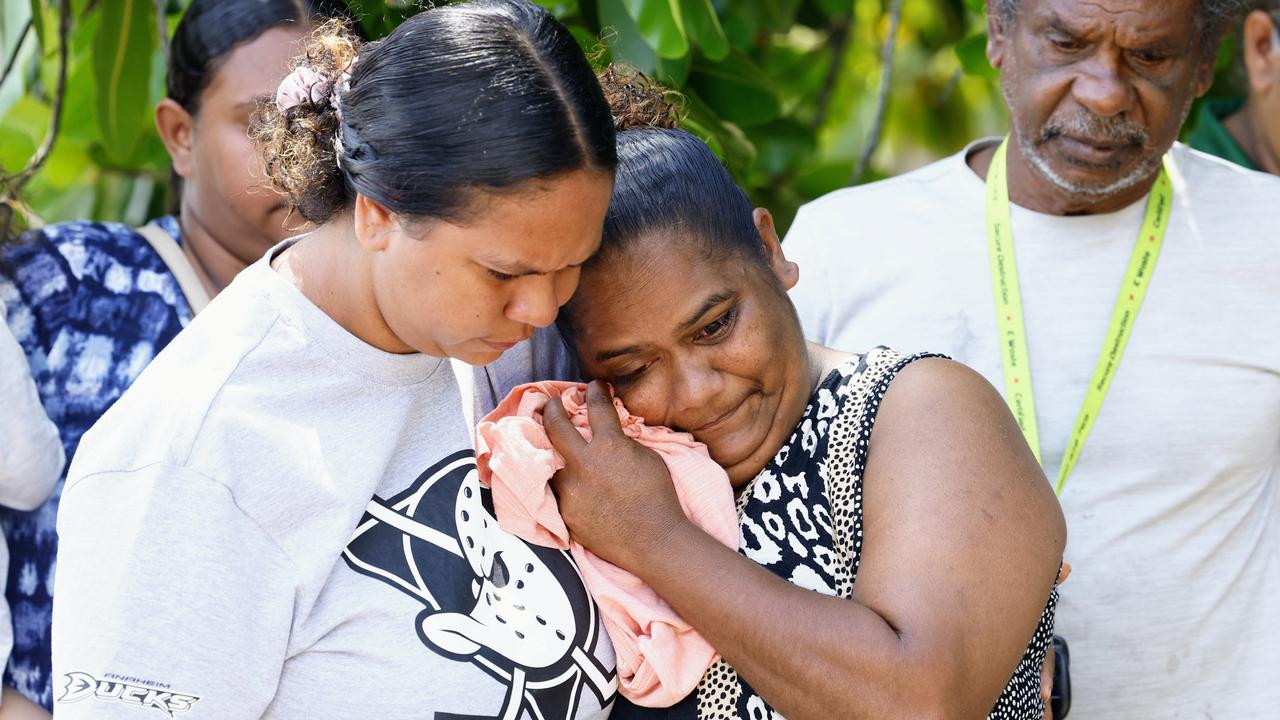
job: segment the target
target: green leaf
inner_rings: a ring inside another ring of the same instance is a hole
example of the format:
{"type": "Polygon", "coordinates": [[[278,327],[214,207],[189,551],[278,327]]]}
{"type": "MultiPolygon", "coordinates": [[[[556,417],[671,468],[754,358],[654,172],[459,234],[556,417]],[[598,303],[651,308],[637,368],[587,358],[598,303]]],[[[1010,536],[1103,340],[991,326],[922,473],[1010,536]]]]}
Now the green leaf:
{"type": "Polygon", "coordinates": [[[641,35],[635,22],[623,4],[623,0],[599,0],[598,9],[601,26],[601,36],[613,55],[614,61],[628,64],[648,74],[653,74],[658,65],[658,56],[641,35]]]}
{"type": "Polygon", "coordinates": [[[563,22],[565,18],[577,12],[578,8],[578,0],[533,0],[534,3],[549,11],[563,22]]]}
{"type": "Polygon", "coordinates": [[[434,3],[420,3],[413,0],[346,0],[346,4],[352,16],[358,20],[366,36],[371,40],[379,39],[389,34],[405,20],[420,11],[424,7],[428,7],[434,3]]]}
{"type": "Polygon", "coordinates": [[[965,73],[970,75],[989,78],[998,78],[998,72],[991,66],[986,54],[987,37],[985,33],[973,34],[956,44],[955,51],[965,73]]]}
{"type": "Polygon", "coordinates": [[[690,40],[697,45],[703,55],[712,60],[720,60],[727,56],[729,51],[729,42],[710,0],[679,0],[685,27],[690,40]]]}
{"type": "Polygon", "coordinates": [[[764,123],[777,118],[781,111],[779,99],[763,73],[746,54],[734,48],[723,61],[696,61],[688,83],[721,118],[745,127],[764,123]]]}
{"type": "Polygon", "coordinates": [[[776,176],[786,172],[811,155],[816,150],[816,140],[813,129],[791,118],[783,117],[766,124],[751,129],[750,135],[758,151],[755,166],[770,176],[776,176]]]}
{"type": "Polygon", "coordinates": [[[0,171],[10,174],[20,171],[27,163],[35,151],[37,141],[28,133],[6,125],[0,125],[0,171]]]}
{"type": "Polygon", "coordinates": [[[84,53],[79,57],[72,59],[68,74],[66,92],[64,102],[61,135],[87,141],[101,142],[102,136],[100,125],[96,120],[99,99],[92,53],[84,53]]]}
{"type": "Polygon", "coordinates": [[[681,57],[688,53],[689,46],[680,9],[677,4],[679,0],[623,0],[623,4],[647,44],[656,51],[660,57],[672,59],[681,57]]]}
{"type": "Polygon", "coordinates": [[[757,33],[757,28],[752,18],[748,18],[742,13],[735,12],[727,15],[721,24],[732,47],[747,48],[753,44],[757,33]]]}
{"type": "Polygon", "coordinates": [[[39,173],[41,181],[52,188],[67,189],[95,169],[85,145],[81,142],[72,141],[66,138],[60,138],[53,151],[39,173]]]}
{"type": "Polygon", "coordinates": [[[854,172],[855,162],[851,160],[831,159],[818,162],[799,171],[794,179],[795,188],[804,196],[815,198],[848,185],[850,176],[854,172]]]}
{"type": "MultiPolygon", "coordinates": [[[[26,136],[33,152],[35,147],[42,141],[48,130],[51,119],[51,111],[49,106],[29,95],[24,95],[15,102],[6,113],[0,126],[4,128],[26,136]]],[[[23,163],[33,154],[29,151],[23,159],[23,163]]],[[[3,156],[8,157],[10,152],[5,152],[3,156]]]]}
{"type": "Polygon", "coordinates": [[[712,129],[704,125],[691,115],[683,120],[681,124],[684,129],[696,136],[705,142],[719,159],[724,163],[724,150],[719,140],[712,129]]]}
{"type": "Polygon", "coordinates": [[[100,24],[93,46],[94,69],[98,92],[98,119],[107,155],[122,162],[131,157],[142,136],[149,128],[149,98],[152,55],[156,42],[154,5],[149,0],[117,0],[99,5],[100,24]]]}
{"type": "Polygon", "coordinates": [[[984,0],[965,0],[965,6],[971,11],[980,16],[985,15],[985,4],[984,0]]]}
{"type": "Polygon", "coordinates": [[[654,76],[661,84],[671,88],[679,88],[684,86],[692,68],[692,53],[681,58],[673,59],[658,58],[654,76]]]}
{"type": "Polygon", "coordinates": [[[683,124],[692,131],[694,127],[702,129],[706,134],[696,132],[715,152],[719,146],[718,154],[724,164],[735,177],[743,177],[756,158],[756,148],[737,125],[725,121],[701,98],[692,89],[684,92],[684,104],[687,114],[683,124]]]}
{"type": "Polygon", "coordinates": [[[42,53],[48,51],[48,46],[46,42],[43,8],[41,0],[30,0],[32,28],[42,53]]]}

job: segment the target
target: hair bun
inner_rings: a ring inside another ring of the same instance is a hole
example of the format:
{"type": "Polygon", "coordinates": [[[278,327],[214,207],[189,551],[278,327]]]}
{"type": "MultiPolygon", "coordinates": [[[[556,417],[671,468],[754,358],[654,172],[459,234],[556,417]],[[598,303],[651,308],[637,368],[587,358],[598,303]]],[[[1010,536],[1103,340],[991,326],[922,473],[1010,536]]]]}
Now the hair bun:
{"type": "Polygon", "coordinates": [[[303,54],[293,60],[291,73],[285,77],[273,98],[259,104],[250,126],[250,135],[259,145],[264,162],[266,177],[275,189],[287,197],[290,207],[310,222],[322,223],[346,206],[350,198],[338,163],[336,138],[342,131],[341,111],[336,101],[344,76],[361,50],[361,40],[342,19],[331,19],[310,30],[303,54]]]}
{"type": "Polygon", "coordinates": [[[610,64],[598,77],[606,99],[610,107],[616,130],[621,131],[639,128],[659,128],[674,129],[678,127],[682,115],[680,106],[672,100],[678,98],[678,93],[655,82],[633,67],[610,64]]]}

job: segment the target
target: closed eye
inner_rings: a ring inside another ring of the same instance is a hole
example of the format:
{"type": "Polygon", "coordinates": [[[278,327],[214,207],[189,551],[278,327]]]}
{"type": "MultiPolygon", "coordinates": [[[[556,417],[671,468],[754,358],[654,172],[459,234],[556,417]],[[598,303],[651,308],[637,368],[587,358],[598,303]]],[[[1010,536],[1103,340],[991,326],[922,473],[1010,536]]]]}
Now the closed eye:
{"type": "Polygon", "coordinates": [[[488,274],[497,280],[503,282],[508,282],[514,280],[516,276],[498,271],[490,268],[486,268],[488,274]]]}
{"type": "Polygon", "coordinates": [[[633,369],[622,372],[623,373],[613,375],[609,378],[611,383],[617,388],[622,388],[630,385],[638,381],[646,370],[647,370],[651,363],[647,363],[633,369]]]}

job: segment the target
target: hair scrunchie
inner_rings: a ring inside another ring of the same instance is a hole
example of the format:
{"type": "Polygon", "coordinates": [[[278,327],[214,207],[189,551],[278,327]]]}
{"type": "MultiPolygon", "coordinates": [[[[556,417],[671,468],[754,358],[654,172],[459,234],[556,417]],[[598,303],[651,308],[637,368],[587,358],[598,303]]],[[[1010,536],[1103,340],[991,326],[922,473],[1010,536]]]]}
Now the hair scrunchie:
{"type": "Polygon", "coordinates": [[[325,76],[307,66],[299,66],[292,71],[281,83],[277,90],[275,100],[278,110],[283,113],[305,102],[320,106],[332,103],[331,93],[333,85],[325,76]]]}

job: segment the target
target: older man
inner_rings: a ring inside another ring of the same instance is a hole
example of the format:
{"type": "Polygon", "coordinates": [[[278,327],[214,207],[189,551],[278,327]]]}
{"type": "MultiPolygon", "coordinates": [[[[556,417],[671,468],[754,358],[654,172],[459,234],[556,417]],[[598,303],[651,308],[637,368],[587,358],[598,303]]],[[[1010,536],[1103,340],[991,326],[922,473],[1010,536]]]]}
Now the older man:
{"type": "Polygon", "coordinates": [[[989,0],[989,57],[1000,73],[1013,128],[1009,141],[978,141],[956,156],[892,180],[833,193],[802,208],[783,248],[802,268],[793,296],[810,337],[849,350],[887,343],[903,350],[942,350],[971,365],[1002,389],[1060,496],[1069,521],[1068,559],[1076,566],[1060,605],[1057,630],[1071,641],[1075,718],[1280,718],[1280,328],[1280,238],[1273,215],[1280,204],[1280,179],[1239,168],[1174,143],[1191,102],[1208,87],[1219,38],[1230,20],[1230,0],[989,0]]]}

